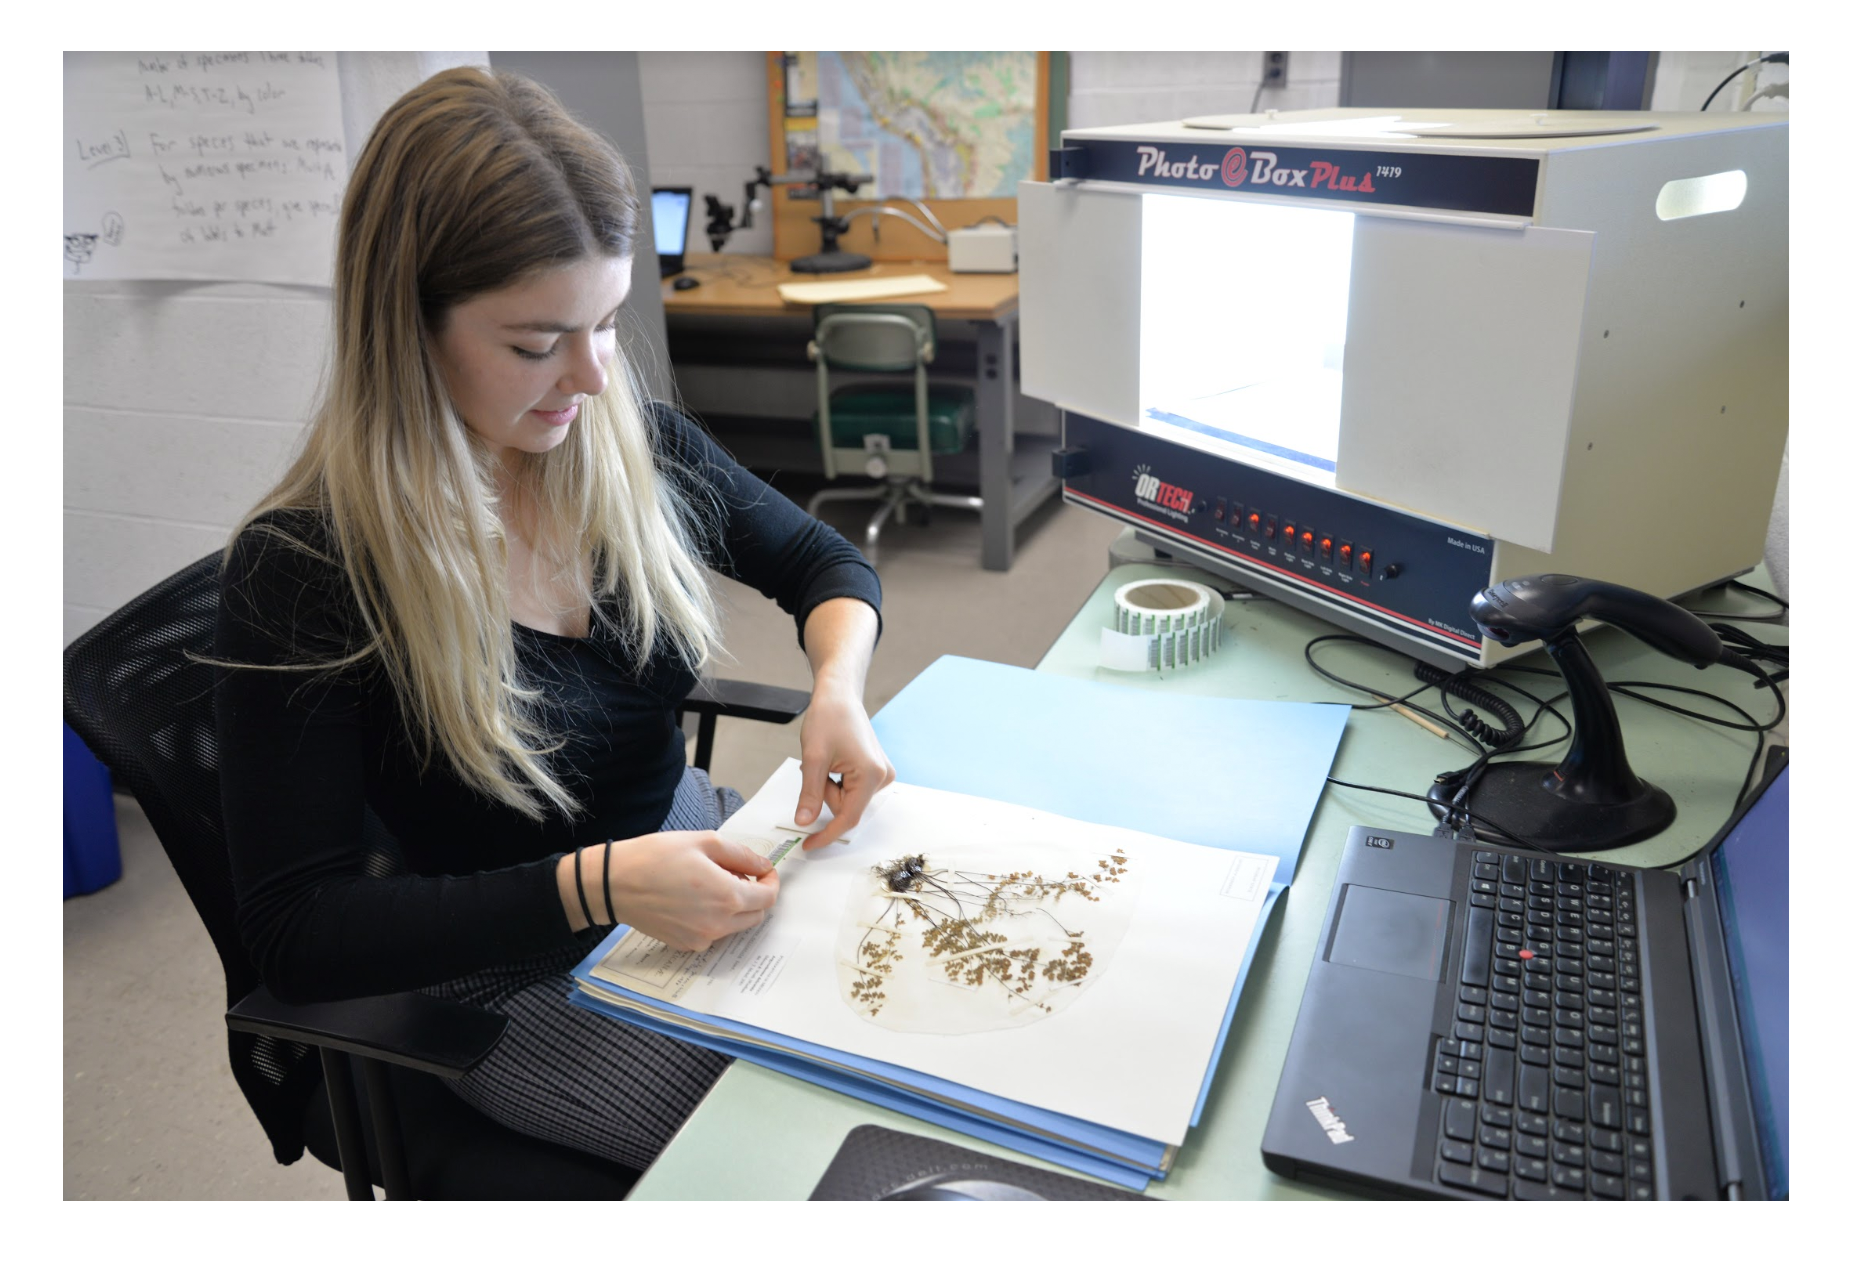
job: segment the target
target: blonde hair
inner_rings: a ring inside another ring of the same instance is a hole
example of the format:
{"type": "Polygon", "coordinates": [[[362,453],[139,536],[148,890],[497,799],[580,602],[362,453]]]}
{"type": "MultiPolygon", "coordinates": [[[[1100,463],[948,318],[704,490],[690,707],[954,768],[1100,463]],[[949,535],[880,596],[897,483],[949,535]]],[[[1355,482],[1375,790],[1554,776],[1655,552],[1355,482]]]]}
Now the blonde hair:
{"type": "MultiPolygon", "coordinates": [[[[540,721],[540,693],[519,675],[508,597],[507,551],[489,452],[454,413],[433,360],[434,338],[457,303],[584,259],[630,257],[640,206],[625,164],[610,143],[572,119],[548,91],[519,76],[465,66],[432,76],[400,98],[380,119],[354,167],[342,208],[334,290],[333,360],[304,447],[283,479],[240,524],[278,509],[313,509],[330,524],[334,553],[360,610],[364,641],[330,668],[375,659],[385,671],[417,753],[428,762],[438,750],[462,780],[487,796],[539,821],[548,803],[569,816],[581,808],[547,764],[561,740],[540,721]]],[[[718,649],[718,615],[694,542],[705,506],[678,496],[659,469],[635,382],[622,358],[602,395],[586,398],[565,442],[545,455],[525,455],[518,477],[538,519],[536,555],[622,644],[640,669],[662,640],[694,672],[718,649]]]]}

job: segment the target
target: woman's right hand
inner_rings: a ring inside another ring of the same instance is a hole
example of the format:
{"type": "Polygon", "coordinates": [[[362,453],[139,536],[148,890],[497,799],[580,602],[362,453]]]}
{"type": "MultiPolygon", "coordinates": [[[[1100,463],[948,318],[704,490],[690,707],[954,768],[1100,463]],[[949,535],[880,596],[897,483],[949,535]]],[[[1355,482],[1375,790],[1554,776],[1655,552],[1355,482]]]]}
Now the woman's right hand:
{"type": "MultiPolygon", "coordinates": [[[[704,951],[718,939],[761,924],[778,896],[779,875],[764,857],[738,842],[723,839],[713,831],[660,832],[614,843],[611,848],[611,868],[604,873],[617,920],[678,950],[704,951]]],[[[582,850],[581,867],[589,908],[604,921],[605,901],[599,896],[601,871],[607,847],[599,844],[582,850]]],[[[573,888],[572,853],[561,859],[567,878],[562,897],[571,925],[586,926],[573,888]]]]}

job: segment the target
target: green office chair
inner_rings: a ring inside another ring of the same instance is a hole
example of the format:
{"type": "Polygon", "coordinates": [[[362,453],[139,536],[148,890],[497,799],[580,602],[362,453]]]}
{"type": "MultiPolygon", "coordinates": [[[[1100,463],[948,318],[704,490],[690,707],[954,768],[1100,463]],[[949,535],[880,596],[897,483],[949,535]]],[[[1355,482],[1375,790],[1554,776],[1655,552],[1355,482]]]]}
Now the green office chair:
{"type": "Polygon", "coordinates": [[[859,489],[824,488],[810,499],[807,510],[815,516],[823,502],[876,499],[880,505],[866,526],[863,552],[876,565],[879,531],[888,516],[903,522],[908,504],[981,510],[981,497],[934,491],[934,457],[958,453],[968,445],[975,427],[975,397],[970,387],[929,384],[927,370],[936,350],[935,316],[923,305],[821,304],[815,308],[813,338],[808,347],[809,358],[816,364],[819,401],[815,419],[826,477],[865,476],[879,484],[859,489]],[[830,388],[830,372],[914,373],[913,387],[865,382],[830,388]]]}

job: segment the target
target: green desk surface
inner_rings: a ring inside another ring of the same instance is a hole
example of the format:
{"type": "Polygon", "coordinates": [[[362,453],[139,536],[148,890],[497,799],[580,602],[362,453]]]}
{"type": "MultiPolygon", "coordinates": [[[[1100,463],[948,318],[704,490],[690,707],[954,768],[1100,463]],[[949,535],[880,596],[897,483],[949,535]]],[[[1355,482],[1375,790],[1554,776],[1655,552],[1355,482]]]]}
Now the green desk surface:
{"type": "MultiPolygon", "coordinates": [[[[1262,1136],[1345,837],[1353,824],[1429,833],[1434,823],[1422,803],[1331,786],[1317,808],[1296,877],[1260,941],[1200,1125],[1189,1135],[1168,1178],[1150,1184],[1148,1194],[1165,1199],[1334,1198],[1342,1193],[1310,1187],[1267,1172],[1259,1155],[1262,1136]]],[[[1038,1161],[750,1064],[730,1067],[631,1193],[633,1199],[805,1199],[850,1129],[869,1122],[1040,1165],[1038,1161]]],[[[1162,691],[1293,701],[1368,701],[1317,676],[1303,660],[1306,643],[1337,628],[1283,605],[1263,600],[1228,603],[1225,646],[1215,658],[1184,672],[1139,676],[1101,670],[1096,664],[1099,628],[1109,624],[1114,589],[1138,578],[1177,576],[1227,584],[1177,569],[1133,563],[1112,569],[1040,662],[1038,670],[1162,691]]],[[[1624,698],[1615,700],[1635,771],[1670,792],[1679,806],[1675,824],[1658,837],[1599,856],[1609,861],[1648,866],[1671,865],[1710,839],[1727,816],[1756,746],[1752,734],[1706,724],[1624,698]]],[[[1465,765],[1471,756],[1462,744],[1444,741],[1390,710],[1352,714],[1332,775],[1338,779],[1423,793],[1436,773],[1465,765]]],[[[1749,677],[1721,667],[1699,672],[1606,627],[1586,636],[1590,652],[1608,681],[1641,680],[1695,687],[1725,695],[1763,722],[1773,714],[1773,700],[1751,688],[1749,677]]],[[[1356,645],[1330,644],[1317,648],[1318,660],[1332,672],[1397,695],[1417,686],[1396,655],[1356,645]]],[[[1698,611],[1767,614],[1767,603],[1724,588],[1687,602],[1698,611]]],[[[1559,692],[1559,678],[1510,674],[1522,686],[1546,698],[1559,692]]],[[[1784,626],[1751,625],[1760,638],[1785,643],[1784,626]]],[[[1668,698],[1737,721],[1700,698],[1668,698]]],[[[1516,664],[1550,668],[1539,651],[1516,664]]],[[[1563,751],[1558,746],[1530,755],[1554,761],[1563,751]]],[[[1436,690],[1415,700],[1437,708],[1436,690]]],[[[1765,570],[1748,582],[1766,588],[1765,570]]],[[[1541,729],[1560,731],[1550,717],[1541,729]]]]}

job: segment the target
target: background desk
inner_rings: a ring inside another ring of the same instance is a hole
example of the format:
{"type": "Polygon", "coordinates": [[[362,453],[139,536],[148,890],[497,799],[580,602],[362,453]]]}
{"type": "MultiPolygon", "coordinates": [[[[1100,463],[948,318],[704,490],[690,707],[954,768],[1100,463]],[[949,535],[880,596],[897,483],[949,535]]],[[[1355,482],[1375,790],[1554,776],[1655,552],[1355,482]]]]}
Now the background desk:
{"type": "MultiPolygon", "coordinates": [[[[781,365],[812,373],[802,350],[811,327],[812,307],[785,303],[776,288],[783,283],[926,275],[949,287],[942,292],[896,299],[928,306],[940,319],[970,322],[976,334],[975,377],[978,430],[978,491],[982,498],[983,566],[997,571],[1011,567],[1015,532],[1020,522],[1058,489],[1050,470],[1049,454],[1057,439],[1015,434],[1015,356],[1018,307],[1017,274],[954,274],[940,262],[879,262],[863,271],[836,276],[795,275],[784,262],[758,256],[715,254],[687,258],[685,274],[698,280],[697,287],[678,291],[668,279],[661,286],[674,368],[680,357],[679,347],[697,337],[714,344],[716,333],[754,339],[756,322],[771,318],[793,323],[798,354],[783,354],[781,365]]],[[[817,468],[817,454],[806,468],[817,468]]]]}
{"type": "MultiPolygon", "coordinates": [[[[1422,803],[1330,786],[1318,806],[1295,879],[1259,944],[1200,1126],[1191,1132],[1168,1179],[1150,1184],[1149,1194],[1168,1199],[1320,1198],[1341,1195],[1275,1176],[1264,1168],[1259,1147],[1346,835],[1356,823],[1429,834],[1434,823],[1422,803]]],[[[805,1199],[851,1127],[869,1122],[1023,1160],[1027,1158],[751,1065],[733,1064],[632,1192],[632,1198],[805,1199]]],[[[1114,588],[1141,577],[1188,576],[1178,569],[1129,564],[1112,570],[1041,661],[1038,670],[1165,692],[1301,701],[1365,701],[1317,676],[1302,660],[1306,642],[1335,628],[1276,602],[1229,603],[1224,650],[1199,668],[1169,676],[1112,674],[1096,668],[1098,629],[1109,623],[1114,588]]],[[[1755,738],[1619,697],[1619,717],[1636,771],[1670,792],[1680,808],[1675,824],[1658,837],[1598,857],[1633,865],[1665,866],[1705,843],[1725,820],[1748,767],[1755,738]]],[[[1331,775],[1353,782],[1421,792],[1436,773],[1471,760],[1463,745],[1438,739],[1390,710],[1353,713],[1331,775]]],[[[1609,681],[1641,680],[1697,687],[1725,695],[1762,721],[1772,714],[1772,700],[1727,668],[1698,672],[1611,630],[1586,637],[1590,652],[1609,681]]],[[[1318,658],[1332,672],[1397,695],[1415,686],[1390,653],[1346,645],[1324,645],[1318,658]]],[[[1769,608],[1733,593],[1711,592],[1694,604],[1722,612],[1767,613],[1769,608]]],[[[1510,675],[1536,695],[1554,696],[1558,678],[1510,675]]],[[[1246,740],[1268,738],[1268,732],[1233,732],[1233,757],[1243,757],[1246,740]]],[[[1218,784],[1158,786],[1159,791],[1221,792],[1218,784]]],[[[1784,627],[1750,625],[1762,639],[1785,642],[1784,627]]],[[[1519,664],[1550,667],[1539,652],[1519,664]]],[[[977,715],[977,721],[1010,721],[1010,715],[977,715]]],[[[1558,749],[1530,755],[1558,758],[1558,749]]]]}

